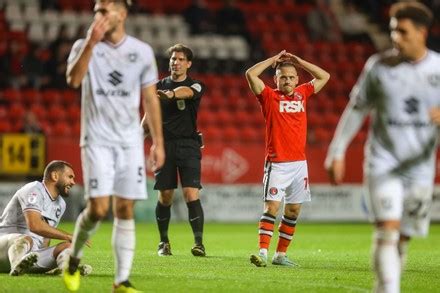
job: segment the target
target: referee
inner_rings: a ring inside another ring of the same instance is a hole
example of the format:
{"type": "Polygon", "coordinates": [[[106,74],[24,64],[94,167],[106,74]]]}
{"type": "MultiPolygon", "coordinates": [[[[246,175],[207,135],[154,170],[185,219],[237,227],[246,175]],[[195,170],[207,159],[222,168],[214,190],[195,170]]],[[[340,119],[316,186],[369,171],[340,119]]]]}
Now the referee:
{"type": "MultiPolygon", "coordinates": [[[[158,249],[158,256],[172,256],[168,234],[168,230],[171,214],[171,208],[174,192],[177,186],[179,176],[185,201],[188,208],[188,218],[194,234],[195,244],[190,251],[195,256],[206,256],[205,250],[202,240],[203,235],[204,215],[199,196],[199,191],[202,187],[200,182],[201,174],[201,147],[203,146],[201,134],[197,131],[197,114],[202,96],[205,90],[204,84],[188,76],[187,72],[192,65],[193,53],[191,49],[181,44],[176,44],[168,49],[170,75],[159,81],[157,85],[157,92],[160,99],[162,112],[166,159],[162,168],[155,173],[155,190],[159,190],[159,194],[156,209],[156,218],[160,235],[160,241],[158,249]]],[[[144,117],[143,124],[147,132],[146,121],[148,117],[144,117]]]]}

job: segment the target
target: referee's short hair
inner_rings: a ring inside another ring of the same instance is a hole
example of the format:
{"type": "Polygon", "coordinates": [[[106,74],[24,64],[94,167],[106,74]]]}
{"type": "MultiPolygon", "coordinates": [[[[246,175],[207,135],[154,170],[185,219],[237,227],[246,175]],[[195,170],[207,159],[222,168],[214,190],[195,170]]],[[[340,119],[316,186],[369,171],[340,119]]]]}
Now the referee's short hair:
{"type": "Polygon", "coordinates": [[[393,4],[390,8],[389,14],[391,18],[396,18],[397,20],[404,19],[409,19],[416,25],[423,26],[428,28],[432,25],[434,17],[432,11],[426,6],[419,2],[412,1],[408,2],[400,2],[393,4]]]}
{"type": "Polygon", "coordinates": [[[44,171],[43,179],[50,179],[51,173],[54,172],[60,171],[64,171],[65,167],[69,167],[69,168],[73,169],[72,165],[69,163],[65,161],[59,160],[54,160],[47,164],[44,171]]]}
{"type": "Polygon", "coordinates": [[[170,58],[174,51],[175,52],[183,52],[186,57],[188,61],[192,61],[193,57],[193,53],[191,49],[188,47],[182,44],[178,43],[179,44],[176,44],[167,49],[167,51],[166,52],[170,58]]]}

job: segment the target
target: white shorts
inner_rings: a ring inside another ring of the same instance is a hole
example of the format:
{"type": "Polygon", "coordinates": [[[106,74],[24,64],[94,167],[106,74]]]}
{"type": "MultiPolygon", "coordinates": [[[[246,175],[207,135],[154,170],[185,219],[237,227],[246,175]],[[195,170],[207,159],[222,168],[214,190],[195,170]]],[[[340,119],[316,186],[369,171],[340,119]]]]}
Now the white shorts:
{"type": "Polygon", "coordinates": [[[83,175],[85,190],[85,196],[93,198],[114,195],[125,199],[138,200],[147,199],[147,192],[145,170],[145,158],[143,146],[128,147],[114,146],[94,146],[88,145],[81,148],[81,152],[83,175]]]}
{"type": "Polygon", "coordinates": [[[265,201],[281,201],[284,197],[284,202],[290,204],[296,204],[311,201],[311,195],[309,187],[307,161],[296,161],[294,162],[284,162],[280,163],[266,162],[264,172],[263,184],[264,190],[263,197],[265,201]]]}
{"type": "Polygon", "coordinates": [[[370,204],[375,221],[396,220],[401,220],[401,226],[400,230],[403,235],[410,236],[425,236],[428,234],[430,218],[429,210],[432,202],[433,192],[433,185],[425,182],[415,182],[396,176],[389,176],[380,177],[370,177],[368,181],[370,204]]]}

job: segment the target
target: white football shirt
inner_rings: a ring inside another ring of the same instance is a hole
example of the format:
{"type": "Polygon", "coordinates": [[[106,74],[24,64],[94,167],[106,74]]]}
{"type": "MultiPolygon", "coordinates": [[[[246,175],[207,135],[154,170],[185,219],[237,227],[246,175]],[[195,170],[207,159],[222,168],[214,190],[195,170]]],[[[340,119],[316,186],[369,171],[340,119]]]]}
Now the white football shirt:
{"type": "Polygon", "coordinates": [[[412,178],[425,179],[432,182],[435,174],[435,154],[437,143],[438,127],[430,121],[429,110],[434,107],[440,107],[440,54],[429,50],[426,56],[420,61],[415,63],[405,62],[395,57],[392,50],[382,55],[373,55],[366,64],[364,70],[352,91],[350,97],[355,108],[371,110],[370,130],[366,148],[366,173],[371,175],[380,176],[390,172],[412,178]]]}
{"type": "MultiPolygon", "coordinates": [[[[114,145],[131,146],[143,144],[143,131],[140,125],[140,107],[141,89],[156,83],[158,79],[158,74],[155,57],[152,48],[147,44],[131,36],[125,36],[117,45],[109,42],[99,42],[93,49],[92,56],[88,67],[88,71],[82,82],[81,140],[79,145],[84,146],[90,144],[108,146],[114,145]]],[[[72,63],[76,58],[85,39],[79,39],[73,46],[67,63],[72,63]]]]}
{"type": "Polygon", "coordinates": [[[54,200],[49,193],[42,182],[35,181],[25,185],[17,191],[8,203],[0,218],[0,235],[15,233],[25,234],[31,236],[34,242],[34,247],[42,248],[44,238],[29,231],[24,215],[24,211],[33,210],[41,213],[41,217],[52,227],[57,227],[66,208],[66,204],[63,198],[59,196],[54,200]]]}

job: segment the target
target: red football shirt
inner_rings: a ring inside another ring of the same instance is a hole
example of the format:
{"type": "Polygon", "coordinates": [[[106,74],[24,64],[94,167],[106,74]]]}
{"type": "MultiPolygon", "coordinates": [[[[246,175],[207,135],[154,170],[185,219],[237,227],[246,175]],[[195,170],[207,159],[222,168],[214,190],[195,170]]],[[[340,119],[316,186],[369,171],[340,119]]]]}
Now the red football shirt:
{"type": "Polygon", "coordinates": [[[261,94],[257,95],[266,123],[266,160],[272,162],[282,162],[306,160],[305,149],[307,131],[306,104],[308,97],[314,93],[314,87],[312,82],[309,82],[296,87],[292,96],[287,96],[278,90],[266,86],[261,94]]]}

